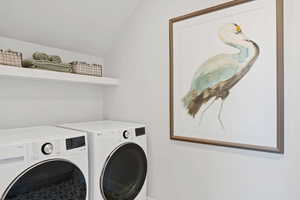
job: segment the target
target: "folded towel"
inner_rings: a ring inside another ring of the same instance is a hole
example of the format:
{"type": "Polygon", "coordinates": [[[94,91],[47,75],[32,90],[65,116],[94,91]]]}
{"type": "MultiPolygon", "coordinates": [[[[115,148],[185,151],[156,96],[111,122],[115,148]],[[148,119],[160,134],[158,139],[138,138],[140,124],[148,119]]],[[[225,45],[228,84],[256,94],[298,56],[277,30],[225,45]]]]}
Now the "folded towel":
{"type": "Polygon", "coordinates": [[[62,60],[60,56],[52,55],[53,56],[49,56],[49,61],[53,62],[54,63],[62,63],[62,60]]]}
{"type": "Polygon", "coordinates": [[[29,68],[34,68],[48,70],[52,71],[67,72],[71,73],[72,72],[72,68],[68,68],[62,67],[54,66],[50,64],[51,65],[43,64],[36,64],[32,66],[29,68]]]}
{"type": "Polygon", "coordinates": [[[40,52],[36,52],[32,55],[33,59],[38,60],[48,60],[49,58],[49,56],[45,53],[40,52]]]}
{"type": "Polygon", "coordinates": [[[54,55],[51,56],[46,54],[46,53],[39,52],[35,52],[32,56],[32,57],[34,60],[38,60],[49,61],[55,63],[62,63],[62,60],[60,56],[54,55]]]}
{"type": "Polygon", "coordinates": [[[38,60],[34,60],[30,59],[32,60],[25,60],[23,61],[23,65],[24,67],[33,68],[43,69],[47,70],[63,72],[72,72],[72,66],[69,64],[65,64],[61,63],[61,64],[49,62],[50,61],[38,60]]]}
{"type": "Polygon", "coordinates": [[[34,60],[30,59],[26,59],[22,61],[22,66],[25,67],[29,67],[33,65],[34,65],[34,60]]]}

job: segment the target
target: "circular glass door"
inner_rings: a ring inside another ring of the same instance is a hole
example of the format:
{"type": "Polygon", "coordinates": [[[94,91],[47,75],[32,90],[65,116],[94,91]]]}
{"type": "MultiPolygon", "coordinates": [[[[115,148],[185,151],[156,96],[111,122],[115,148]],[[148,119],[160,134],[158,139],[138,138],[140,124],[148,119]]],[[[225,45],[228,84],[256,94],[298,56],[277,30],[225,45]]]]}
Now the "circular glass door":
{"type": "Polygon", "coordinates": [[[109,157],[107,161],[103,170],[100,182],[101,190],[103,197],[107,200],[133,200],[139,193],[142,188],[146,178],[147,170],[147,162],[146,155],[142,148],[138,145],[133,143],[126,143],[117,148],[109,157]]]}
{"type": "Polygon", "coordinates": [[[87,191],[85,178],[80,169],[73,164],[67,161],[61,160],[51,160],[49,161],[45,161],[34,166],[28,169],[19,176],[15,180],[9,187],[6,192],[4,196],[1,200],[70,200],[86,200],[86,195],[87,191]]]}

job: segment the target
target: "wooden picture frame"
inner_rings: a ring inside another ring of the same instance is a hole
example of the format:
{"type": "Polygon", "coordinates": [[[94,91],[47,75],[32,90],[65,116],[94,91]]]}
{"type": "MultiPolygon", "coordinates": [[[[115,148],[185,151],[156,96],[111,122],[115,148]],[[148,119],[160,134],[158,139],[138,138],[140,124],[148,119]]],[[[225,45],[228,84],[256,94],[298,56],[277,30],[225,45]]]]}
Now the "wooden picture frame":
{"type": "Polygon", "coordinates": [[[277,66],[274,66],[276,71],[276,92],[277,98],[275,104],[277,108],[274,112],[277,114],[276,119],[276,130],[274,134],[276,141],[274,146],[267,146],[263,145],[251,144],[240,142],[203,138],[200,136],[198,137],[181,135],[175,133],[175,125],[174,116],[175,112],[174,93],[178,89],[173,86],[177,83],[175,79],[174,72],[175,70],[174,65],[175,65],[174,61],[175,57],[174,48],[174,27],[177,23],[203,16],[219,11],[227,11],[225,10],[243,5],[244,7],[248,4],[258,1],[256,0],[235,0],[229,2],[208,8],[194,12],[181,16],[173,18],[169,20],[169,64],[170,92],[169,90],[170,100],[170,139],[174,140],[198,143],[245,149],[252,150],[269,152],[276,153],[284,154],[284,49],[283,51],[284,43],[284,32],[283,17],[284,19],[283,8],[283,0],[276,0],[276,38],[277,54],[275,62],[277,66]]]}

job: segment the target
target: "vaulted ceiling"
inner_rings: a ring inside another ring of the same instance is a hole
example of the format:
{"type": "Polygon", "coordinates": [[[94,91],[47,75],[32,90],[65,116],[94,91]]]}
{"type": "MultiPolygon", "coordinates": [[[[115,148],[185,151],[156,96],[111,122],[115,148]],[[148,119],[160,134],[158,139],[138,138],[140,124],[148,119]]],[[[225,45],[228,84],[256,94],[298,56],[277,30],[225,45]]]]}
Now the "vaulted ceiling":
{"type": "Polygon", "coordinates": [[[0,36],[2,36],[53,47],[99,56],[103,56],[110,48],[115,38],[117,38],[121,27],[126,21],[126,19],[130,16],[141,0],[53,0],[49,1],[39,0],[8,0],[6,1],[1,1],[0,8],[0,36]]]}

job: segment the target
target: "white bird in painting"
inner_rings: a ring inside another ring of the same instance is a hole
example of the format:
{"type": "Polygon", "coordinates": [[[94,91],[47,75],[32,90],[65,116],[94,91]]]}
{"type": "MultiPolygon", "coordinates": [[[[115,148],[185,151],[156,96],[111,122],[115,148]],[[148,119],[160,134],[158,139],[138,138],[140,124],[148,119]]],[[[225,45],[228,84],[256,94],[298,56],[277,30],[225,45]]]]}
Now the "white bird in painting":
{"type": "Polygon", "coordinates": [[[228,97],[230,89],[236,85],[248,72],[258,58],[260,52],[259,47],[255,42],[247,38],[242,31],[240,26],[236,24],[227,24],[219,29],[219,38],[226,44],[239,50],[238,52],[233,54],[226,53],[217,55],[209,59],[199,67],[193,77],[190,90],[183,98],[183,103],[189,114],[193,117],[197,114],[201,107],[213,99],[212,103],[201,113],[203,114],[216,100],[221,99],[222,103],[219,112],[218,119],[223,128],[223,124],[220,116],[224,100],[228,97]]]}

